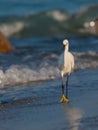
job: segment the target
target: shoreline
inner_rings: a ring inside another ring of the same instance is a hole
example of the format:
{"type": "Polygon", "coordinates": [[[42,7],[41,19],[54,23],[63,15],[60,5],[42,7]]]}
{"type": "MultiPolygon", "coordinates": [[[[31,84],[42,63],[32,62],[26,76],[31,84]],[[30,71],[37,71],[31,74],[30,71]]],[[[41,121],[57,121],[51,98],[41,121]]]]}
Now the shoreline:
{"type": "Polygon", "coordinates": [[[18,104],[14,104],[11,106],[0,109],[0,126],[2,130],[18,130],[16,129],[23,130],[28,130],[26,129],[33,130],[31,129],[37,130],[41,129],[46,130],[58,130],[63,129],[80,130],[84,129],[85,130],[89,130],[92,124],[92,129],[97,130],[98,112],[98,101],[95,100],[98,98],[97,90],[98,91],[97,85],[98,69],[95,70],[88,70],[80,71],[76,73],[70,77],[69,90],[69,96],[70,102],[69,104],[63,103],[59,103],[60,95],[61,95],[60,82],[59,80],[55,81],[49,81],[44,83],[40,83],[37,87],[29,87],[28,90],[31,89],[30,91],[32,91],[31,93],[26,91],[23,91],[26,93],[31,95],[32,94],[34,99],[33,90],[35,94],[36,92],[36,98],[37,96],[39,100],[37,100],[29,102],[29,100],[25,100],[28,102],[18,104]]]}

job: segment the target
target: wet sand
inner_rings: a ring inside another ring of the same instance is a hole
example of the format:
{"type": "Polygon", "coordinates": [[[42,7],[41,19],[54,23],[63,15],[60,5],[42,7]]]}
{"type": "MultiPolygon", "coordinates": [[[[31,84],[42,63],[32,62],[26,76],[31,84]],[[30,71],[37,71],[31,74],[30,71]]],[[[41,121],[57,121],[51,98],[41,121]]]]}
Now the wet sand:
{"type": "Polygon", "coordinates": [[[32,86],[34,87],[31,87],[32,85],[27,88],[33,91],[29,94],[37,93],[35,97],[31,96],[31,100],[24,99],[23,101],[18,100],[13,101],[13,103],[8,103],[11,105],[5,105],[1,107],[0,108],[0,130],[98,130],[98,79],[98,70],[81,70],[71,75],[69,85],[69,94],[70,102],[69,104],[63,103],[59,103],[59,101],[61,94],[60,80],[48,81],[38,84],[37,83],[32,86]]]}

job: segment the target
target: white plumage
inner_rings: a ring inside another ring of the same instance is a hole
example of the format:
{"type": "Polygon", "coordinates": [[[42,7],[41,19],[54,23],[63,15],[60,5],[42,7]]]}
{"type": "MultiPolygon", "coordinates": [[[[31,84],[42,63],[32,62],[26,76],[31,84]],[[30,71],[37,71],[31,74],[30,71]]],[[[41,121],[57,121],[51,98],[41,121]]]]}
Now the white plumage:
{"type": "Polygon", "coordinates": [[[73,71],[74,67],[74,57],[69,51],[69,44],[68,40],[64,40],[63,42],[64,48],[64,52],[60,55],[59,60],[59,67],[61,75],[62,81],[62,97],[60,101],[63,102],[65,101],[66,102],[70,101],[68,99],[68,78],[72,71],[73,71]],[[65,75],[67,79],[66,80],[66,97],[65,99],[64,92],[64,85],[63,81],[64,83],[63,79],[64,75],[65,75]]]}

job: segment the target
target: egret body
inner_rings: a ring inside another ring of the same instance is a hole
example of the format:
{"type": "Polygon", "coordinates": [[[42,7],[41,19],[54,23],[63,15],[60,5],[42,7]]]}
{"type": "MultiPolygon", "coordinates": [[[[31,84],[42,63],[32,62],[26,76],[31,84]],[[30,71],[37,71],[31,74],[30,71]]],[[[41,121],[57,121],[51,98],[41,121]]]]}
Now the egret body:
{"type": "Polygon", "coordinates": [[[64,40],[63,43],[64,47],[64,51],[61,55],[59,59],[59,67],[61,75],[62,81],[62,96],[60,102],[69,102],[68,95],[68,80],[70,75],[74,68],[74,55],[73,57],[72,53],[69,52],[69,44],[68,40],[64,40]],[[66,96],[64,96],[64,78],[63,80],[64,76],[66,76],[66,96]]]}

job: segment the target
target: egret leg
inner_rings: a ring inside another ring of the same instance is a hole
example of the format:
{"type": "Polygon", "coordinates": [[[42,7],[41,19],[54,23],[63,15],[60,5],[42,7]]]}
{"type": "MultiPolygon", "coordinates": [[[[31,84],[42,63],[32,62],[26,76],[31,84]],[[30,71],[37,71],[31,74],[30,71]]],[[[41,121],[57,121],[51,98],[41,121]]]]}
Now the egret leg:
{"type": "Polygon", "coordinates": [[[64,95],[64,88],[63,77],[62,79],[62,96],[60,100],[61,103],[64,102],[68,103],[69,101],[64,95]]]}
{"type": "Polygon", "coordinates": [[[69,76],[67,76],[66,85],[66,98],[68,98],[68,82],[69,76]]]}
{"type": "Polygon", "coordinates": [[[62,80],[62,95],[64,95],[64,85],[62,80]]]}

